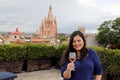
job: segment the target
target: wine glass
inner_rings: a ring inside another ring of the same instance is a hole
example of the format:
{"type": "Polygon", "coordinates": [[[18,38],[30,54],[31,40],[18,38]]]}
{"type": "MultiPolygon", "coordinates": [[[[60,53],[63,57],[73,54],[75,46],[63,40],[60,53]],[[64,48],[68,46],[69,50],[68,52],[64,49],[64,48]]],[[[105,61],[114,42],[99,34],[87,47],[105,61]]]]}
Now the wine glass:
{"type": "MultiPolygon", "coordinates": [[[[70,52],[69,54],[69,58],[70,62],[74,63],[76,60],[76,53],[74,52],[70,52]]],[[[74,71],[75,71],[75,70],[74,69],[74,71]]]]}
{"type": "Polygon", "coordinates": [[[70,62],[75,62],[76,60],[76,53],[74,52],[70,52],[69,54],[69,58],[70,62]]]}

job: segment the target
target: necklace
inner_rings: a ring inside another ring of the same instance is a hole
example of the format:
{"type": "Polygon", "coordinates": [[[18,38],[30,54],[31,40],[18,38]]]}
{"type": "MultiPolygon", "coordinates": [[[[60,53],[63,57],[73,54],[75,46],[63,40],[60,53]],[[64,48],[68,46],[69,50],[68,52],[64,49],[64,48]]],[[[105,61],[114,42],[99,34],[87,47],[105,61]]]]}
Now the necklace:
{"type": "Polygon", "coordinates": [[[77,59],[80,59],[80,56],[77,56],[77,59]]]}
{"type": "Polygon", "coordinates": [[[81,55],[80,56],[80,51],[78,51],[77,54],[77,59],[80,59],[81,55]]]}

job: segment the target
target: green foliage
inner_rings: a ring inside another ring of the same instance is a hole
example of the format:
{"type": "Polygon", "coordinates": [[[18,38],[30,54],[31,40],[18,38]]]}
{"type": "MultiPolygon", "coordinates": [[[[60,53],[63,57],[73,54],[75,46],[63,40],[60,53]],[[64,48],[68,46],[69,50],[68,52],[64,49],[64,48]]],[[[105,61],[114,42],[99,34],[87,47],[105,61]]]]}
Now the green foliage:
{"type": "Polygon", "coordinates": [[[25,57],[25,47],[21,45],[1,45],[0,48],[0,61],[4,60],[8,60],[6,61],[11,60],[15,60],[24,59],[25,57]]]}
{"type": "Polygon", "coordinates": [[[107,72],[107,74],[109,74],[115,76],[120,77],[120,61],[119,63],[120,59],[120,50],[115,49],[117,50],[115,50],[102,48],[100,47],[90,47],[92,48],[97,52],[100,58],[103,68],[103,70],[107,72]]]}
{"type": "Polygon", "coordinates": [[[6,51],[5,53],[6,49],[7,48],[3,48],[6,47],[4,45],[0,45],[0,61],[4,60],[5,59],[6,51]]]}
{"type": "Polygon", "coordinates": [[[47,46],[46,48],[45,46],[43,53],[43,57],[48,57],[46,58],[54,57],[55,56],[55,52],[56,50],[54,46],[47,46]]]}
{"type": "Polygon", "coordinates": [[[115,45],[113,46],[115,47],[111,46],[111,48],[120,48],[120,18],[118,18],[114,20],[105,21],[102,23],[98,29],[99,30],[98,34],[96,38],[100,44],[104,44],[105,46],[109,44],[115,45]]]}
{"type": "Polygon", "coordinates": [[[53,57],[55,53],[55,47],[51,46],[48,46],[44,44],[38,44],[40,45],[36,44],[30,44],[26,46],[26,58],[29,59],[38,59],[42,57],[47,57],[45,58],[53,57]]]}
{"type": "Polygon", "coordinates": [[[60,42],[61,44],[62,42],[67,40],[67,36],[64,34],[59,34],[58,40],[59,38],[60,42]]]}
{"type": "MultiPolygon", "coordinates": [[[[23,45],[0,45],[0,61],[7,60],[7,61],[10,60],[14,60],[29,59],[33,59],[48,58],[53,58],[51,57],[59,58],[61,57],[63,53],[66,49],[68,45],[60,45],[57,49],[53,46],[50,46],[42,44],[27,44],[23,45]]],[[[103,68],[103,70],[107,72],[107,73],[111,75],[120,77],[120,61],[119,63],[120,59],[120,50],[116,49],[115,50],[102,48],[103,47],[94,47],[91,46],[87,48],[93,48],[98,54],[100,58],[103,68]]]]}
{"type": "Polygon", "coordinates": [[[8,61],[9,60],[13,60],[28,59],[38,59],[42,57],[48,58],[56,56],[55,55],[56,48],[53,46],[48,46],[44,44],[32,44],[18,45],[13,44],[11,45],[0,45],[0,61],[7,60],[8,61]]]}
{"type": "Polygon", "coordinates": [[[60,58],[67,47],[67,45],[60,45],[56,50],[55,56],[56,58],[60,58]]]}
{"type": "Polygon", "coordinates": [[[35,45],[35,44],[34,45],[26,45],[26,57],[27,59],[37,59],[40,58],[40,56],[43,56],[43,53],[41,51],[43,51],[45,46],[42,45],[42,46],[39,46],[39,45],[35,45]],[[43,47],[42,46],[43,46],[43,47]]]}

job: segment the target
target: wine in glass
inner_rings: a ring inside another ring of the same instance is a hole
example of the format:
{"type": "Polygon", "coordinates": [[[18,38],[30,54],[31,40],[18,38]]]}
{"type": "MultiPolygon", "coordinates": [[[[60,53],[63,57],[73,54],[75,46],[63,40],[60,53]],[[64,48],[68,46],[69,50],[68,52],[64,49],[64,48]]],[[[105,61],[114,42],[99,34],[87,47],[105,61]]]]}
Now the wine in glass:
{"type": "MultiPolygon", "coordinates": [[[[70,52],[69,54],[69,58],[70,62],[74,63],[76,60],[76,53],[74,52],[70,52]]],[[[75,71],[74,69],[73,71],[75,71]]]]}
{"type": "Polygon", "coordinates": [[[74,52],[70,52],[69,54],[69,58],[70,62],[75,62],[76,60],[76,53],[74,52]]]}

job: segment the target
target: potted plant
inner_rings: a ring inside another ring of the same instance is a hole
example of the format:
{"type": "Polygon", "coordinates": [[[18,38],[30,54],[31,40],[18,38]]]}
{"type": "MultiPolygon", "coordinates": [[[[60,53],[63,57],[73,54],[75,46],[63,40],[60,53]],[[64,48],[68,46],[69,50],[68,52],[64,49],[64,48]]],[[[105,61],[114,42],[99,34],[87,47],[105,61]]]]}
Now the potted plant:
{"type": "Polygon", "coordinates": [[[25,56],[25,47],[21,45],[2,45],[0,48],[0,65],[3,65],[1,66],[0,66],[0,70],[3,71],[8,71],[17,73],[22,72],[23,64],[23,60],[25,56]]]}
{"type": "Polygon", "coordinates": [[[27,63],[26,68],[27,66],[26,71],[33,71],[43,69],[50,69],[51,67],[51,62],[52,64],[51,59],[54,55],[55,49],[53,46],[49,46],[44,44],[30,44],[32,45],[27,45],[26,48],[26,58],[27,60],[26,65],[27,63]]]}

